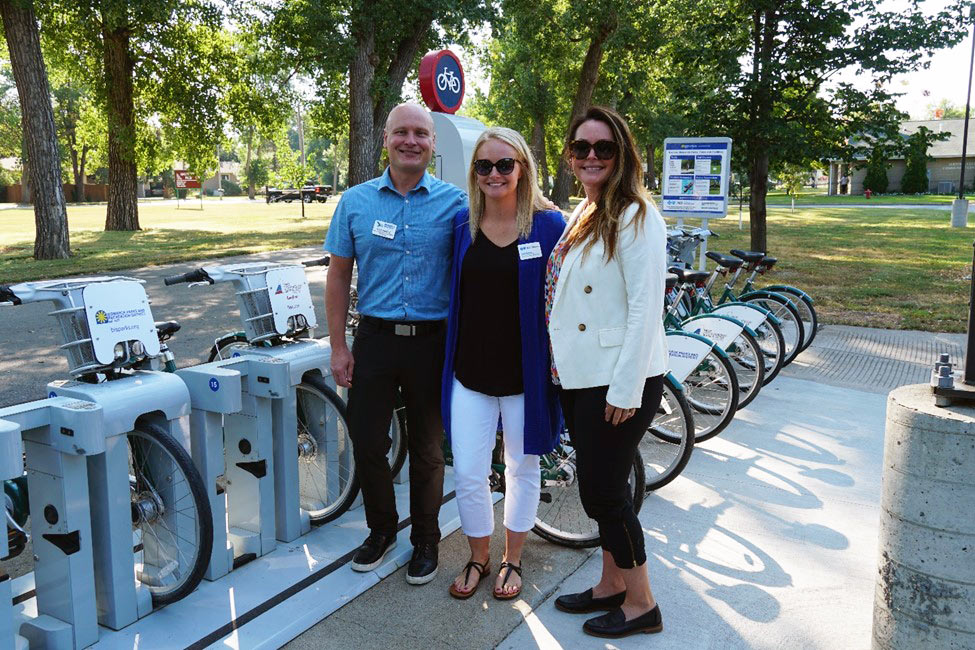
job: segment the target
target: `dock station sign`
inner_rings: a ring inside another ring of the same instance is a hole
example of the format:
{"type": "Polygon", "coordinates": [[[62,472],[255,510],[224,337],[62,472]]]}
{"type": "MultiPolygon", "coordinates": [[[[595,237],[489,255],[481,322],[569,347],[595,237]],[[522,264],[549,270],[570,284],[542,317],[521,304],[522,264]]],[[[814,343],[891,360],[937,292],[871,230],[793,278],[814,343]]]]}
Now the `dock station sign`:
{"type": "Polygon", "coordinates": [[[187,170],[174,170],[175,187],[178,189],[197,188],[201,187],[200,181],[192,175],[187,170]]]}
{"type": "Polygon", "coordinates": [[[732,142],[729,137],[710,138],[666,138],[664,144],[662,199],[661,211],[664,216],[681,218],[694,217],[705,219],[722,218],[726,216],[729,188],[731,148],[732,142]]]}
{"type": "Polygon", "coordinates": [[[419,84],[422,98],[431,111],[453,114],[459,109],[464,98],[465,80],[463,69],[459,57],[448,49],[428,53],[421,60],[419,71],[419,84]]]}

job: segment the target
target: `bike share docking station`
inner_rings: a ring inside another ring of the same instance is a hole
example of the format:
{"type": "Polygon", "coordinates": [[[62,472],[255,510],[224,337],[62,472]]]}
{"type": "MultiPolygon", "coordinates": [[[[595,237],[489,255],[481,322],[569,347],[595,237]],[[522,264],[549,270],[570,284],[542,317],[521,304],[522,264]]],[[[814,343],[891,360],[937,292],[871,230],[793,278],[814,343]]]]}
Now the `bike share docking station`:
{"type": "Polygon", "coordinates": [[[272,341],[317,326],[304,268],[300,265],[243,264],[205,267],[194,276],[201,284],[232,281],[246,332],[217,343],[217,352],[224,359],[176,371],[190,391],[192,407],[190,429],[196,463],[207,487],[215,518],[226,513],[226,525],[215,525],[213,554],[206,578],[213,580],[228,573],[232,568],[274,550],[278,542],[290,542],[311,530],[309,495],[302,495],[299,487],[300,457],[315,452],[322,441],[298,427],[297,387],[309,373],[323,378],[329,376],[330,346],[324,340],[296,339],[272,345],[272,341]]]}

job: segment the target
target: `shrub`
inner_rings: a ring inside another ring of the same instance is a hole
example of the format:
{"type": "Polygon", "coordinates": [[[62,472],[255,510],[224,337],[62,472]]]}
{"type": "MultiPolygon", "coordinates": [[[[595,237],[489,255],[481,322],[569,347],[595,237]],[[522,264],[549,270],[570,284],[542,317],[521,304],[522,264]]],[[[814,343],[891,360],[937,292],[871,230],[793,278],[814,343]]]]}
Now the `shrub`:
{"type": "Polygon", "coordinates": [[[887,170],[890,166],[888,162],[886,149],[878,143],[873,149],[868,160],[864,182],[864,190],[868,189],[877,194],[883,194],[887,192],[889,181],[887,174],[887,170]]]}
{"type": "Polygon", "coordinates": [[[221,181],[221,187],[224,191],[224,196],[240,196],[242,193],[241,187],[238,184],[226,179],[221,181]]]}

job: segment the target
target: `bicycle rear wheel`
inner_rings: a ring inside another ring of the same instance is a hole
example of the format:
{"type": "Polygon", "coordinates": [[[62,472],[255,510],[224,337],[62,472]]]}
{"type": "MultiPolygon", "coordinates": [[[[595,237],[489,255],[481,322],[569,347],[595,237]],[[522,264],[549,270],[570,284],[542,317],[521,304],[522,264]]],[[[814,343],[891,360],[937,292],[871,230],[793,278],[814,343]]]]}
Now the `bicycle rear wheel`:
{"type": "Polygon", "coordinates": [[[694,419],[690,407],[683,394],[668,378],[664,380],[661,402],[648,430],[648,434],[641,440],[639,451],[644,463],[645,483],[645,491],[650,492],[666,485],[675,479],[685,467],[691,456],[694,444],[694,419]]]}
{"type": "Polygon", "coordinates": [[[764,295],[763,294],[741,297],[743,301],[760,306],[770,311],[780,322],[779,326],[785,345],[785,354],[782,365],[785,366],[792,362],[801,351],[805,335],[803,323],[796,308],[790,299],[780,294],[768,293],[764,295]]]}
{"type": "Polygon", "coordinates": [[[186,450],[163,429],[146,421],[138,421],[135,429],[127,434],[131,513],[134,535],[138,542],[136,546],[136,579],[149,589],[154,606],[160,606],[180,600],[194,590],[202,579],[211,554],[213,541],[212,515],[204,483],[186,450]]]}
{"type": "Polygon", "coordinates": [[[739,394],[738,411],[753,401],[764,384],[765,370],[764,356],[756,338],[743,329],[738,336],[726,350],[738,380],[739,388],[739,394]]]}
{"type": "MultiPolygon", "coordinates": [[[[541,457],[542,484],[540,501],[533,531],[545,540],[571,548],[586,548],[599,546],[599,535],[597,523],[588,517],[582,505],[577,484],[575,451],[570,442],[567,432],[563,432],[560,445],[553,451],[541,457]]],[[[629,479],[629,487],[634,511],[638,513],[642,506],[645,492],[644,464],[638,451],[634,457],[629,479]]]]}
{"type": "Polygon", "coordinates": [[[299,491],[301,508],[308,512],[311,522],[316,525],[323,524],[336,518],[348,510],[357,495],[359,487],[356,475],[352,443],[346,418],[345,403],[319,376],[308,376],[296,389],[298,423],[299,491]]]}

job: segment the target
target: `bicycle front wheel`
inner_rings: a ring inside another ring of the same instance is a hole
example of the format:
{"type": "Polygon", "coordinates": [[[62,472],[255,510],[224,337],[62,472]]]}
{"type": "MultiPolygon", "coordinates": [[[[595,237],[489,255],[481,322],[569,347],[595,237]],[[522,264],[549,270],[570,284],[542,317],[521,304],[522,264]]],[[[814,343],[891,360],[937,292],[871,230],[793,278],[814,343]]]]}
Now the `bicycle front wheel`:
{"type": "Polygon", "coordinates": [[[747,330],[742,330],[733,342],[726,350],[738,380],[739,390],[739,400],[737,408],[742,409],[754,400],[764,383],[765,371],[764,355],[758,341],[747,330]]]}
{"type": "MultiPolygon", "coordinates": [[[[541,496],[533,531],[547,541],[571,548],[591,548],[599,545],[599,534],[596,522],[588,517],[583,508],[577,483],[575,451],[570,442],[567,433],[563,432],[561,443],[554,451],[542,456],[540,460],[542,475],[541,496]]],[[[645,491],[644,462],[637,451],[629,476],[628,490],[631,496],[634,511],[638,513],[643,503],[645,491]]]]}
{"type": "Polygon", "coordinates": [[[661,402],[648,430],[649,435],[644,435],[639,448],[644,463],[645,483],[645,491],[650,492],[666,485],[675,479],[685,467],[690,458],[694,444],[694,418],[690,407],[681,390],[672,385],[670,380],[664,379],[661,402]]]}
{"type": "Polygon", "coordinates": [[[786,347],[782,366],[785,366],[792,362],[798,354],[802,351],[805,334],[805,329],[798,311],[792,302],[786,297],[779,294],[770,293],[763,295],[746,296],[742,298],[743,301],[760,306],[769,311],[780,321],[780,330],[786,347]]]}
{"type": "Polygon", "coordinates": [[[730,361],[713,348],[695,369],[683,382],[685,399],[694,411],[694,431],[695,443],[699,443],[717,435],[731,422],[737,409],[739,398],[739,387],[736,373],[730,361]]]}
{"type": "Polygon", "coordinates": [[[193,591],[202,579],[211,554],[213,541],[213,526],[211,510],[204,484],[187,451],[162,428],[141,420],[127,436],[131,518],[135,540],[136,579],[149,589],[154,607],[178,601],[193,591]]]}
{"type": "Polygon", "coordinates": [[[313,525],[323,524],[336,518],[349,509],[358,492],[352,443],[347,422],[345,404],[320,376],[308,376],[297,388],[299,495],[301,508],[307,512],[313,525]]]}

